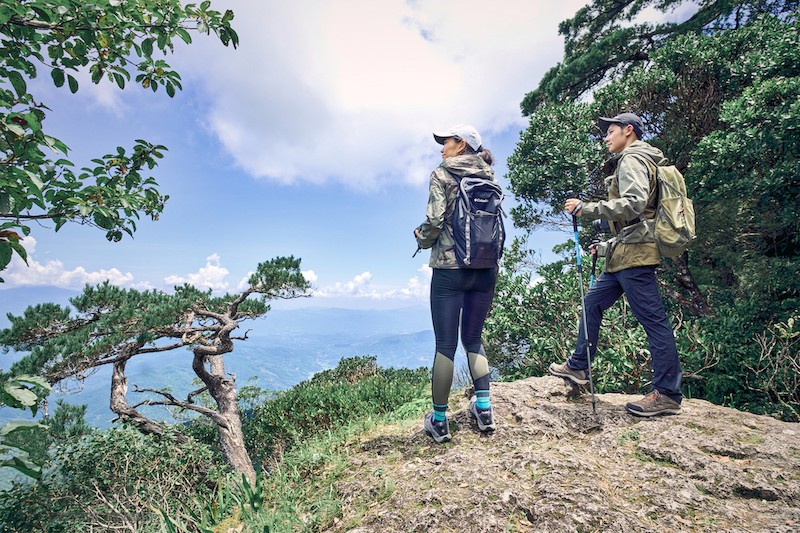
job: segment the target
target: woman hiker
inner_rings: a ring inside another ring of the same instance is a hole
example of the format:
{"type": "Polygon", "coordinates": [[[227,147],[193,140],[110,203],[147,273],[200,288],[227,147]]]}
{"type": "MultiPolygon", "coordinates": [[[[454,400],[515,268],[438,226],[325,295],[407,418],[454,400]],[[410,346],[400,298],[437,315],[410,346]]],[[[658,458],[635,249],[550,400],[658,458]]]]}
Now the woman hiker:
{"type": "Polygon", "coordinates": [[[495,426],[489,388],[489,366],[481,340],[482,329],[493,299],[497,275],[497,264],[492,268],[463,268],[456,257],[452,219],[459,193],[459,180],[464,177],[479,177],[497,184],[491,165],[494,161],[491,152],[482,146],[481,137],[473,126],[459,125],[432,135],[441,146],[442,163],[431,173],[427,207],[425,220],[414,232],[419,248],[426,249],[431,248],[430,265],[433,271],[430,293],[431,311],[436,343],[432,374],[432,395],[433,411],[427,414],[424,420],[424,428],[437,444],[451,440],[446,414],[454,369],[454,359],[459,337],[459,321],[461,325],[461,340],[468,357],[469,370],[473,381],[475,393],[470,402],[469,413],[474,416],[481,431],[493,431],[495,426]]]}

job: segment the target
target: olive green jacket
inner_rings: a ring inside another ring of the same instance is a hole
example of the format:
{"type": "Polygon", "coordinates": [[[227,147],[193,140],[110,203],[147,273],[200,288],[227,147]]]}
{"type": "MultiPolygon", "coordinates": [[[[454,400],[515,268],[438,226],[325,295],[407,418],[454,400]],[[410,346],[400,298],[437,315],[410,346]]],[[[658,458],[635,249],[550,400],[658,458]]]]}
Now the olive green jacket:
{"type": "Polygon", "coordinates": [[[598,245],[598,255],[606,257],[605,270],[610,273],[639,266],[656,266],[660,264],[660,257],[654,240],[653,225],[657,202],[656,168],[642,156],[626,155],[635,150],[648,153],[659,166],[669,164],[661,151],[645,142],[637,140],[620,154],[615,156],[617,162],[614,174],[605,178],[609,198],[604,201],[586,203],[582,209],[582,215],[595,219],[600,218],[608,220],[614,237],[598,245]]]}
{"type": "Polygon", "coordinates": [[[473,153],[446,158],[430,175],[429,195],[425,221],[415,229],[422,235],[417,238],[418,246],[423,249],[431,248],[429,267],[444,269],[456,269],[461,268],[455,256],[452,222],[452,218],[459,192],[459,177],[479,177],[496,182],[492,168],[479,157],[473,153]]]}

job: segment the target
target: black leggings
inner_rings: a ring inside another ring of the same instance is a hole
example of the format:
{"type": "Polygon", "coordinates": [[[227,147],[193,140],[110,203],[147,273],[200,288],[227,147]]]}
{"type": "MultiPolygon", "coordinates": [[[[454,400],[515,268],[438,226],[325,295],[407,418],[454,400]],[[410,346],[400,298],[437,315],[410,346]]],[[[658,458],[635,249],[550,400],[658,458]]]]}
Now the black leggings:
{"type": "MultiPolygon", "coordinates": [[[[430,292],[432,320],[435,334],[437,355],[434,361],[433,376],[433,404],[446,404],[452,379],[453,362],[459,338],[459,323],[460,321],[461,340],[467,354],[477,354],[485,358],[481,337],[484,323],[492,304],[497,276],[497,269],[434,269],[430,292]],[[449,362],[439,360],[440,355],[448,358],[449,362]]],[[[477,376],[473,362],[474,357],[469,357],[470,370],[476,390],[488,390],[489,386],[488,370],[480,370],[487,366],[480,363],[477,376]]]]}

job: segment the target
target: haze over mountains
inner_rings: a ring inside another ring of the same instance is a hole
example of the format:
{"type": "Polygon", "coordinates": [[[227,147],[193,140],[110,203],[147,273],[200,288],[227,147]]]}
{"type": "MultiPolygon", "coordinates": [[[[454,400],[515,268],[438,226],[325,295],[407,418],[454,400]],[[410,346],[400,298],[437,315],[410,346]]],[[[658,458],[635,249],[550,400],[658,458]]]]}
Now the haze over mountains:
{"type": "MultiPolygon", "coordinates": [[[[434,345],[429,310],[423,305],[402,308],[373,310],[309,307],[294,309],[273,309],[262,319],[245,323],[241,332],[248,331],[248,340],[236,342],[234,352],[226,356],[226,370],[236,375],[238,387],[251,384],[271,390],[287,389],[319,371],[334,367],[342,357],[374,355],[382,367],[407,368],[427,367],[431,364],[434,345]]],[[[132,404],[141,399],[134,391],[136,386],[151,388],[168,387],[179,399],[195,388],[191,383],[195,377],[191,369],[191,353],[186,349],[134,358],[127,367],[129,382],[129,400],[132,404]]],[[[88,404],[87,421],[96,427],[108,427],[115,416],[108,408],[111,368],[103,368],[83,383],[68,382],[50,397],[51,410],[59,398],[74,404],[88,404]]],[[[0,290],[0,329],[10,325],[5,313],[21,314],[29,304],[51,302],[66,305],[75,292],[62,289],[37,287],[0,290]]],[[[7,369],[18,358],[19,353],[0,354],[0,369],[7,369]]],[[[20,417],[20,411],[0,408],[0,421],[20,417]]],[[[168,414],[163,409],[151,408],[148,414],[156,418],[167,418],[168,414]]]]}

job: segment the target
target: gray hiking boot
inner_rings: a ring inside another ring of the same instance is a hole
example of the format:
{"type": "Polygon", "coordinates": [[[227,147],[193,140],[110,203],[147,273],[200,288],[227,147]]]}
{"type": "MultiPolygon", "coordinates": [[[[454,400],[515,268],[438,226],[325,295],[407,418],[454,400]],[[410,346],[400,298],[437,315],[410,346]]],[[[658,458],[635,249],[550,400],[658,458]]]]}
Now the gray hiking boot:
{"type": "Polygon", "coordinates": [[[577,370],[570,368],[566,362],[562,364],[551,363],[548,370],[550,374],[567,379],[578,385],[584,385],[589,382],[587,370],[577,370]]]}
{"type": "Polygon", "coordinates": [[[681,408],[679,403],[662,394],[656,390],[653,391],[637,402],[630,402],[625,405],[626,411],[631,414],[638,416],[649,417],[666,414],[680,414],[681,408]]]}
{"type": "Polygon", "coordinates": [[[443,421],[437,421],[433,419],[434,413],[430,412],[425,416],[424,423],[424,429],[433,439],[437,443],[447,442],[451,440],[451,435],[449,429],[449,425],[446,419],[443,421]]]}
{"type": "Polygon", "coordinates": [[[496,425],[493,416],[493,410],[491,407],[487,409],[482,410],[477,407],[477,397],[473,395],[470,400],[469,411],[470,414],[475,417],[478,426],[481,432],[490,432],[496,430],[496,425]]]}

